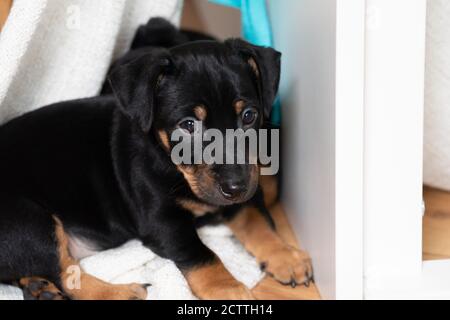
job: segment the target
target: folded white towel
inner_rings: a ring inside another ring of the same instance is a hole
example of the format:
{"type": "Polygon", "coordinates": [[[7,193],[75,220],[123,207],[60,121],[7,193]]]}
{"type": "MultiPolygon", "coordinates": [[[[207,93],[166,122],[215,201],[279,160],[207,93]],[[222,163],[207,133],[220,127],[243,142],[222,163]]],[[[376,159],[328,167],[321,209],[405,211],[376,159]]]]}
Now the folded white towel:
{"type": "Polygon", "coordinates": [[[59,101],[94,96],[99,92],[111,62],[116,57],[124,53],[129,47],[138,26],[145,23],[152,17],[165,17],[175,24],[179,23],[183,0],[56,0],[14,0],[10,15],[0,35],[0,123],[28,111],[59,101]]]}
{"type": "MultiPolygon", "coordinates": [[[[191,300],[196,298],[192,293],[183,275],[172,261],[161,258],[145,247],[138,241],[133,240],[118,248],[105,251],[81,260],[83,270],[107,282],[120,284],[133,283],[148,283],[153,284],[148,290],[148,300],[165,300],[169,299],[180,300],[191,300]]],[[[244,283],[247,287],[252,288],[264,277],[254,257],[250,256],[238,241],[232,235],[230,230],[224,226],[216,226],[214,227],[204,227],[199,230],[199,234],[204,243],[219,256],[229,271],[233,274],[235,278],[244,283]]],[[[19,289],[9,286],[0,286],[0,300],[9,299],[20,300],[24,297],[19,289]]]]}

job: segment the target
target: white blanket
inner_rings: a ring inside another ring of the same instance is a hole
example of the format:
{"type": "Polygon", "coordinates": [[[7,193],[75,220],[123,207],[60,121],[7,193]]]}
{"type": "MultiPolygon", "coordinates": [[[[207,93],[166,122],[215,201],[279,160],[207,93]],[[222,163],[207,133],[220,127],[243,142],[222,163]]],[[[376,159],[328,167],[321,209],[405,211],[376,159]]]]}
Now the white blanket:
{"type": "Polygon", "coordinates": [[[23,113],[54,102],[78,98],[93,96],[99,92],[112,59],[122,54],[128,49],[134,34],[138,26],[147,22],[151,17],[162,16],[178,25],[183,1],[180,0],[14,0],[10,15],[0,35],[0,123],[23,113]]]}
{"type": "MultiPolygon", "coordinates": [[[[192,293],[185,279],[173,262],[159,257],[145,247],[138,241],[131,241],[121,247],[96,254],[81,261],[82,268],[87,272],[103,280],[113,283],[149,283],[153,285],[148,288],[148,300],[159,300],[191,300],[196,298],[192,293]]],[[[248,287],[252,288],[262,279],[263,275],[255,259],[249,255],[236,239],[232,237],[231,231],[224,226],[206,227],[199,230],[199,235],[207,246],[217,254],[231,273],[248,287]]],[[[24,299],[20,290],[10,286],[0,286],[0,300],[9,299],[19,300],[24,299]]]]}

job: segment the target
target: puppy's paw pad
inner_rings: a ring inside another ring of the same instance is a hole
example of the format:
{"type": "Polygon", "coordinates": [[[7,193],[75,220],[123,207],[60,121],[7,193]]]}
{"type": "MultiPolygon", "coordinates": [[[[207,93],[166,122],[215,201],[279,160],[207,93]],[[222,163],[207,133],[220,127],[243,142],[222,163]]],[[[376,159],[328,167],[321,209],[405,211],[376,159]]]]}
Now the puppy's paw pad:
{"type": "Polygon", "coordinates": [[[22,278],[19,282],[21,288],[22,288],[25,300],[67,300],[67,297],[52,283],[44,279],[36,277],[30,278],[22,278]]]}

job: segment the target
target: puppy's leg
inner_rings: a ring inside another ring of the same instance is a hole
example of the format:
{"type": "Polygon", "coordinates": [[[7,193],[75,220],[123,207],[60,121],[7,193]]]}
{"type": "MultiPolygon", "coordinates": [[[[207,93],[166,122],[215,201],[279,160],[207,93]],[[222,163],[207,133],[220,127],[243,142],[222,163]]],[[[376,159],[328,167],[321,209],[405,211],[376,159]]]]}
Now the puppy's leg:
{"type": "Polygon", "coordinates": [[[51,214],[34,202],[22,197],[17,197],[13,195],[0,193],[0,282],[9,283],[20,279],[27,298],[42,299],[49,299],[52,295],[62,291],[65,296],[74,299],[142,299],[146,297],[146,290],[139,285],[111,285],[84,273],[74,259],[70,255],[67,244],[67,237],[60,222],[54,219],[51,214]]]}
{"type": "Polygon", "coordinates": [[[202,264],[195,266],[184,272],[187,280],[194,294],[201,299],[216,300],[253,300],[254,298],[248,288],[240,282],[235,279],[224,266],[218,257],[215,257],[211,262],[202,264]]]}
{"type": "Polygon", "coordinates": [[[55,229],[59,258],[59,263],[61,270],[60,276],[62,289],[70,298],[78,300],[144,300],[147,296],[146,285],[135,284],[121,285],[116,285],[110,284],[83,272],[78,262],[71,255],[69,251],[69,238],[65,232],[62,224],[59,220],[55,218],[56,224],[55,229]]]}
{"type": "Polygon", "coordinates": [[[313,275],[311,261],[307,253],[299,250],[285,243],[271,226],[258,209],[254,207],[245,207],[239,212],[227,223],[235,235],[250,253],[254,255],[260,264],[261,268],[282,284],[294,286],[301,283],[308,287],[313,275]]]}
{"type": "Polygon", "coordinates": [[[254,299],[248,288],[243,284],[235,279],[225,267],[218,257],[207,247],[203,244],[198,235],[189,212],[178,212],[173,208],[164,211],[168,214],[158,220],[156,218],[153,222],[155,229],[149,231],[149,236],[143,238],[143,243],[157,254],[165,258],[172,260],[183,273],[194,294],[200,299],[227,300],[254,299]]]}

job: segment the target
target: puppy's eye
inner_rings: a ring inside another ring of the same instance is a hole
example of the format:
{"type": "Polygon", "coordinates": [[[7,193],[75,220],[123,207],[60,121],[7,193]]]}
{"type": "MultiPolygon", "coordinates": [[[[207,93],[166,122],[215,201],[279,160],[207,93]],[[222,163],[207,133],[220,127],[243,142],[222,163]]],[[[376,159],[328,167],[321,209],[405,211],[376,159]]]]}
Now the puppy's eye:
{"type": "Polygon", "coordinates": [[[186,118],[179,122],[178,127],[182,129],[191,134],[194,133],[195,129],[195,119],[193,118],[186,118]]]}
{"type": "Polygon", "coordinates": [[[252,108],[249,108],[245,110],[244,111],[242,114],[242,122],[244,126],[248,126],[253,124],[256,120],[258,116],[258,113],[256,109],[252,108]]]}

